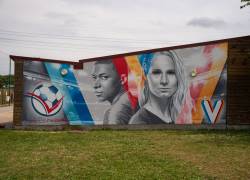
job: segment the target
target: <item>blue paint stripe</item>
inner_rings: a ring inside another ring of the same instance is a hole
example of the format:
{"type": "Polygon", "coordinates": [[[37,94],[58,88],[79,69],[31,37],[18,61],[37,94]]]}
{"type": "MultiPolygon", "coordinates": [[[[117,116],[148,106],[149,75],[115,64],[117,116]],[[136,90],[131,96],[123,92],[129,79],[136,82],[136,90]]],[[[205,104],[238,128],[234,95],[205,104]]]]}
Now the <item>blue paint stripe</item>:
{"type": "Polygon", "coordinates": [[[214,100],[213,107],[214,110],[218,102],[218,100],[214,100]]]}
{"type": "Polygon", "coordinates": [[[206,118],[210,123],[211,125],[212,123],[212,121],[211,121],[207,112],[206,106],[204,105],[205,103],[205,99],[204,101],[203,99],[201,104],[206,117],[206,118]]]}
{"type": "Polygon", "coordinates": [[[45,63],[48,72],[51,79],[53,83],[60,83],[59,88],[63,91],[65,100],[64,111],[71,125],[89,125],[94,124],[94,122],[88,109],[87,105],[81,92],[78,86],[78,84],[74,74],[71,67],[67,64],[63,64],[45,63]],[[61,69],[66,69],[68,72],[65,76],[61,76],[61,69]]]}
{"type": "Polygon", "coordinates": [[[144,71],[145,75],[147,75],[149,71],[153,57],[153,53],[150,53],[146,54],[142,54],[138,56],[139,61],[144,71]]]}

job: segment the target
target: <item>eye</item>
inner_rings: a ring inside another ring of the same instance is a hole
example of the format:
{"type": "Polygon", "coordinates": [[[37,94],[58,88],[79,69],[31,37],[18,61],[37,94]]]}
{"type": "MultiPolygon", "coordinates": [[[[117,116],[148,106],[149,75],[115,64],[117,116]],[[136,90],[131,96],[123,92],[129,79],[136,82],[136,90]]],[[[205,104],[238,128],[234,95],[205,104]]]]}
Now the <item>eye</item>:
{"type": "Polygon", "coordinates": [[[95,81],[97,79],[96,75],[92,75],[92,77],[95,81]]]}
{"type": "Polygon", "coordinates": [[[152,70],[152,74],[157,75],[161,74],[162,73],[161,70],[157,69],[153,69],[155,70],[152,70]]]}
{"type": "Polygon", "coordinates": [[[108,76],[104,75],[100,76],[100,79],[103,80],[107,80],[108,78],[108,76]]]}
{"type": "Polygon", "coordinates": [[[175,75],[175,71],[173,70],[169,70],[167,73],[170,75],[175,75]]]}

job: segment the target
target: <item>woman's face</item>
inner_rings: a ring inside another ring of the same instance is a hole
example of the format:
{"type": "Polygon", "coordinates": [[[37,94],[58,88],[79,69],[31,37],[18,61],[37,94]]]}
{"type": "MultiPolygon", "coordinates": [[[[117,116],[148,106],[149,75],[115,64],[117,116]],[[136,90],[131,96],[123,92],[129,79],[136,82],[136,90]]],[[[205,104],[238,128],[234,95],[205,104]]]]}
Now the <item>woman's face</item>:
{"type": "Polygon", "coordinates": [[[147,76],[149,88],[150,92],[156,96],[157,97],[162,98],[166,97],[170,97],[176,92],[178,84],[173,61],[169,56],[163,55],[157,55],[157,56],[153,58],[149,72],[147,76]]]}

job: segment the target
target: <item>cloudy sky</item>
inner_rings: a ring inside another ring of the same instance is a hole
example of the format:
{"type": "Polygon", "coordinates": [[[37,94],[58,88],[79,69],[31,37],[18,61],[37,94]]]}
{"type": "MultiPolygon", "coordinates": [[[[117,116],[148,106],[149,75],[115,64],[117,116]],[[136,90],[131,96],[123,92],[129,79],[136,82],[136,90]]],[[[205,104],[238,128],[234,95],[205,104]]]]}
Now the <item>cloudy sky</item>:
{"type": "Polygon", "coordinates": [[[9,54],[32,57],[37,57],[62,60],[70,60],[75,61],[86,58],[95,57],[155,48],[214,40],[241,36],[250,35],[250,7],[240,9],[240,0],[222,0],[218,1],[214,0],[181,0],[177,1],[171,0],[21,0],[0,0],[0,74],[8,74],[9,54]]]}

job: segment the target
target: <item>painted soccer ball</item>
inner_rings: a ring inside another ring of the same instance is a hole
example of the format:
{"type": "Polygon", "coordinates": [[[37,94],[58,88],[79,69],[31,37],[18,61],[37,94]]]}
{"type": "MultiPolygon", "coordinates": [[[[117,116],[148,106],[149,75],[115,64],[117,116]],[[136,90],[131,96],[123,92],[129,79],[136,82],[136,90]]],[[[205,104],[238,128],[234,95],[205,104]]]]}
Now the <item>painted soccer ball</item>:
{"type": "Polygon", "coordinates": [[[55,86],[51,84],[41,84],[35,88],[32,94],[32,99],[31,97],[32,104],[35,110],[40,114],[46,116],[50,116],[54,115],[59,112],[63,104],[63,97],[61,93],[56,86],[55,86]]]}

